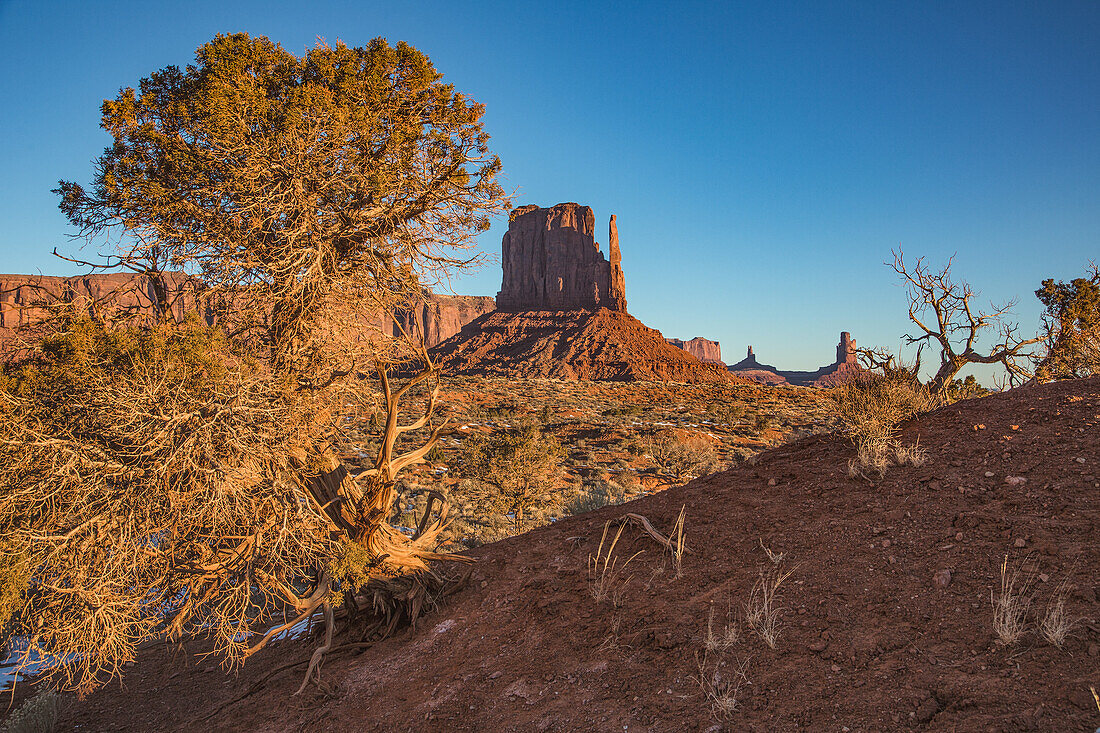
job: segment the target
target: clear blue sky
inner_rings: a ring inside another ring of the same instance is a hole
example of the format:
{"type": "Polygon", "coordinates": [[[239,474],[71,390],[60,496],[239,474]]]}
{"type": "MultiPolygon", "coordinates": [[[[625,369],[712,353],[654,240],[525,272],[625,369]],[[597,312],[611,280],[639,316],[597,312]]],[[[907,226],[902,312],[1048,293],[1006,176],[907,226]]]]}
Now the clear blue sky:
{"type": "MultiPolygon", "coordinates": [[[[903,294],[884,262],[894,246],[939,263],[957,251],[955,271],[980,289],[984,300],[1020,297],[1016,315],[1026,329],[1035,329],[1040,308],[1032,293],[1044,277],[1073,278],[1100,249],[1100,2],[629,3],[419,2],[28,2],[0,0],[0,42],[8,71],[0,77],[0,272],[73,273],[48,254],[54,246],[75,251],[51,190],[59,178],[87,182],[108,136],[98,128],[100,101],[158,68],[191,62],[196,48],[220,31],[266,35],[299,54],[321,37],[360,46],[376,35],[421,48],[456,87],[487,106],[485,123],[518,204],[575,201],[594,207],[602,244],[608,215],[617,213],[630,311],[668,336],[720,339],[727,362],[739,359],[750,342],[761,360],[789,369],[809,369],[831,360],[839,330],[850,330],[861,345],[897,347],[907,327],[903,294]]],[[[493,266],[453,284],[457,293],[496,295],[501,271],[493,266]]],[[[505,220],[480,240],[485,250],[498,253],[505,220]]]]}

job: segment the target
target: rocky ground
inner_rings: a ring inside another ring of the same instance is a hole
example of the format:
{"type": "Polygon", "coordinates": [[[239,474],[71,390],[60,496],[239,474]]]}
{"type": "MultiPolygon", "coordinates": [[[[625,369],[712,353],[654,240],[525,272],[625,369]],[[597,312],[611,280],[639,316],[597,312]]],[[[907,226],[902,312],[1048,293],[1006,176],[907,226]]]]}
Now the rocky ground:
{"type": "Polygon", "coordinates": [[[925,465],[891,468],[883,478],[848,478],[852,446],[835,435],[812,435],[760,454],[753,462],[620,506],[606,508],[470,551],[476,560],[470,585],[416,627],[359,652],[338,655],[324,663],[321,687],[293,697],[315,639],[288,641],[259,655],[228,677],[211,660],[152,647],[122,681],[65,707],[64,727],[77,730],[589,731],[762,730],[1093,731],[1100,721],[1089,687],[1100,687],[1100,379],[1026,388],[959,403],[906,424],[902,440],[928,450],[925,465]],[[602,601],[593,597],[600,580],[588,570],[606,524],[634,511],[666,533],[684,509],[687,548],[679,575],[668,552],[631,524],[614,549],[618,571],[602,601]],[[992,601],[1001,598],[1001,565],[1019,573],[1016,589],[1027,604],[1023,637],[1004,645],[994,630],[992,601]],[[773,650],[749,625],[755,586],[764,578],[789,573],[773,598],[777,636],[773,650]],[[1060,599],[1073,626],[1061,649],[1045,639],[1038,626],[1060,599]]]}

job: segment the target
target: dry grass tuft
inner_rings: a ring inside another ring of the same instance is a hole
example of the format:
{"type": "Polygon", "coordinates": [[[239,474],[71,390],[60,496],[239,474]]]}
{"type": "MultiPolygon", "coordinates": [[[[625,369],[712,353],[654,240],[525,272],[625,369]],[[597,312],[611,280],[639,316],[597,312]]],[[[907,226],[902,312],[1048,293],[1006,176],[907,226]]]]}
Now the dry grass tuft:
{"type": "Polygon", "coordinates": [[[780,587],[792,574],[794,569],[782,571],[775,565],[761,573],[751,592],[745,607],[745,620],[749,627],[760,636],[771,649],[775,649],[778,636],[779,617],[781,609],[776,602],[776,596],[780,587]]]}
{"type": "Polygon", "coordinates": [[[639,551],[620,564],[619,557],[614,556],[614,550],[626,525],[621,523],[609,544],[607,540],[611,522],[607,522],[604,526],[599,547],[595,556],[588,556],[588,571],[591,595],[598,604],[609,599],[615,608],[621,607],[625,589],[631,576],[624,577],[625,568],[644,551],[639,551]]]}
{"type": "Polygon", "coordinates": [[[920,467],[926,464],[929,458],[927,450],[923,449],[919,444],[919,439],[911,446],[903,446],[899,443],[894,443],[895,460],[898,466],[910,465],[914,467],[920,467]]]}
{"type": "Polygon", "coordinates": [[[712,663],[710,655],[705,652],[700,660],[697,655],[699,671],[696,679],[711,707],[712,714],[716,720],[726,723],[731,722],[740,704],[739,696],[742,687],[748,684],[747,673],[749,659],[744,660],[738,665],[727,665],[722,661],[712,663]]]}
{"type": "Polygon", "coordinates": [[[704,639],[704,650],[708,653],[717,653],[725,651],[740,642],[740,633],[734,620],[730,618],[731,614],[728,609],[724,626],[721,630],[715,631],[715,619],[714,608],[711,607],[708,614],[707,630],[704,639]]]}
{"type": "Polygon", "coordinates": [[[758,541],[762,549],[763,549],[769,560],[773,565],[777,565],[781,564],[785,557],[785,553],[780,553],[774,552],[766,546],[764,544],[762,538],[758,541]]]}
{"type": "Polygon", "coordinates": [[[1055,647],[1061,649],[1076,624],[1078,620],[1068,614],[1065,607],[1068,594],[1068,579],[1061,582],[1048,603],[1045,613],[1039,624],[1039,630],[1042,637],[1055,647]]]}
{"type": "Polygon", "coordinates": [[[682,577],[682,560],[685,549],[684,536],[684,528],[686,505],[683,505],[676,521],[670,533],[668,547],[671,554],[673,567],[676,579],[682,577]]]}
{"type": "Polygon", "coordinates": [[[1001,566],[1001,577],[1000,592],[995,595],[991,589],[991,601],[993,609],[993,628],[1000,644],[1006,646],[1016,643],[1026,633],[1026,616],[1031,604],[1032,598],[1033,573],[1024,573],[1018,568],[1011,568],[1006,554],[1001,566]]]}

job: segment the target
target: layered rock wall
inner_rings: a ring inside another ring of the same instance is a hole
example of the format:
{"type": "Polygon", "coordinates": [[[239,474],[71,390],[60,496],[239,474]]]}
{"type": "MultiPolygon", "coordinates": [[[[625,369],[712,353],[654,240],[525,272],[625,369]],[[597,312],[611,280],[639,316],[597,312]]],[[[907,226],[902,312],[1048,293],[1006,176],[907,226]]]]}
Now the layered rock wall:
{"type": "Polygon", "coordinates": [[[621,263],[616,221],[612,215],[609,225],[609,260],[605,258],[594,238],[595,217],[591,208],[573,203],[562,203],[547,209],[532,204],[511,211],[509,228],[502,241],[503,281],[495,302],[499,310],[511,312],[532,311],[594,310],[600,307],[626,312],[625,284],[621,263]]]}
{"type": "MultiPolygon", "coordinates": [[[[16,328],[31,325],[41,319],[52,304],[62,303],[86,304],[87,308],[98,307],[132,311],[140,318],[144,315],[152,315],[153,291],[148,276],[123,273],[113,273],[68,277],[13,275],[0,275],[0,342],[10,337],[16,328]]],[[[409,334],[422,333],[429,348],[459,332],[464,325],[496,309],[493,297],[443,295],[426,292],[421,302],[397,314],[397,323],[388,316],[381,316],[366,327],[399,337],[402,327],[409,334]]],[[[194,282],[180,274],[171,273],[167,276],[173,315],[181,320],[187,312],[197,312],[209,321],[212,317],[200,304],[194,282]]]]}
{"type": "MultiPolygon", "coordinates": [[[[136,315],[153,314],[152,305],[156,300],[151,279],[147,276],[127,273],[112,273],[67,277],[0,274],[0,329],[7,331],[32,324],[40,320],[51,306],[58,304],[74,304],[79,307],[116,309],[133,311],[136,315]]],[[[194,282],[181,273],[168,273],[165,277],[172,314],[181,319],[185,313],[199,309],[199,301],[195,291],[194,282]]]]}

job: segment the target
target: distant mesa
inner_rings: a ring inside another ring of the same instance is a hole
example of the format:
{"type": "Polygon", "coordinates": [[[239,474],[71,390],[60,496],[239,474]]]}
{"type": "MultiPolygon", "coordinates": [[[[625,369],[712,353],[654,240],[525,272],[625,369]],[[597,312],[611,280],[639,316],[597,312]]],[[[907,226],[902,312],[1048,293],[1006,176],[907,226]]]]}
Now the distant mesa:
{"type": "Polygon", "coordinates": [[[512,312],[548,310],[552,311],[608,309],[626,312],[625,282],[622,269],[615,215],[611,216],[609,224],[609,258],[605,258],[594,238],[594,214],[592,208],[574,203],[561,203],[549,208],[527,205],[511,211],[509,226],[502,243],[503,283],[496,300],[497,310],[512,312]]]}
{"type": "Polygon", "coordinates": [[[718,341],[709,340],[701,337],[696,337],[686,341],[673,338],[666,338],[667,342],[691,354],[702,361],[712,363],[723,364],[721,357],[721,348],[718,341]]]}
{"type": "MultiPolygon", "coordinates": [[[[0,275],[0,346],[12,336],[17,328],[30,325],[41,320],[51,305],[61,303],[84,304],[133,313],[139,319],[153,312],[154,295],[149,276],[129,273],[103,273],[72,277],[17,275],[0,275]]],[[[422,333],[428,347],[434,346],[457,333],[466,323],[495,310],[495,300],[488,296],[456,296],[425,291],[419,300],[396,313],[396,318],[381,314],[370,326],[393,335],[422,333]]],[[[203,312],[200,283],[180,273],[165,273],[173,315],[180,320],[189,312],[203,312]]]]}
{"type": "MultiPolygon", "coordinates": [[[[50,307],[59,304],[69,304],[79,308],[107,310],[129,313],[140,322],[144,318],[150,321],[154,311],[152,305],[156,300],[152,281],[148,276],[134,273],[104,273],[70,277],[45,276],[14,274],[0,274],[0,347],[13,336],[18,328],[30,326],[41,321],[50,307]]],[[[175,317],[182,319],[187,312],[203,312],[196,282],[182,273],[165,273],[164,281],[170,292],[170,309],[175,317]]]]}
{"type": "Polygon", "coordinates": [[[727,367],[731,374],[767,385],[786,384],[822,387],[835,386],[843,383],[861,371],[856,354],[856,342],[850,336],[850,332],[841,332],[836,354],[836,362],[813,371],[782,371],[771,365],[759,363],[753,352],[752,345],[748,347],[746,359],[727,367]]]}
{"type": "Polygon", "coordinates": [[[400,337],[402,328],[408,334],[423,334],[425,345],[429,348],[436,346],[457,333],[468,323],[495,310],[495,300],[490,296],[464,296],[434,293],[425,290],[422,298],[408,307],[396,313],[396,320],[400,328],[387,316],[382,317],[381,327],[382,333],[400,337]]]}

